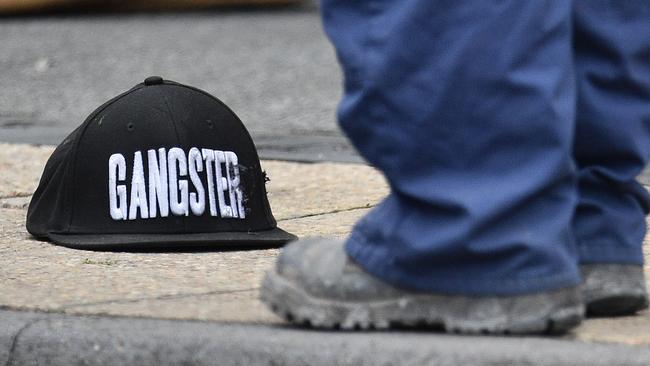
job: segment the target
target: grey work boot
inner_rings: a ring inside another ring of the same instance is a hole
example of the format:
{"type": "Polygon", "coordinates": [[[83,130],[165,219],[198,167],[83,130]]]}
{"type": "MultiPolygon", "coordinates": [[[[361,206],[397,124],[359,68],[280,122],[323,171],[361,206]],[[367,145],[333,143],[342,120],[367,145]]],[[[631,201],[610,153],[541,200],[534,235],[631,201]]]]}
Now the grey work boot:
{"type": "Polygon", "coordinates": [[[643,267],[639,265],[605,264],[580,265],[581,274],[583,279],[582,290],[588,316],[607,316],[630,315],[648,307],[648,301],[643,267]]]}
{"type": "Polygon", "coordinates": [[[531,295],[475,297],[417,292],[394,287],[370,275],[350,259],[345,252],[341,241],[326,239],[309,239],[292,243],[285,248],[278,259],[275,268],[267,273],[261,289],[261,299],[276,313],[291,322],[321,328],[366,329],[373,328],[384,329],[393,326],[428,326],[461,333],[562,333],[579,324],[583,316],[584,308],[578,287],[568,288],[531,295]]]}

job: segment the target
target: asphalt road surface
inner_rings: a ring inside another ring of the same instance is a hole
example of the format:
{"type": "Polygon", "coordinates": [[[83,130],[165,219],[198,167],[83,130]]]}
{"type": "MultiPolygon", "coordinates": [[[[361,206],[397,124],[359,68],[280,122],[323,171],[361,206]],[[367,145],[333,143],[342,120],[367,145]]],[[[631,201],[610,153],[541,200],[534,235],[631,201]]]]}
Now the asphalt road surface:
{"type": "Polygon", "coordinates": [[[335,121],[335,110],[341,87],[341,78],[333,50],[324,36],[316,6],[306,6],[273,10],[241,10],[146,14],[112,14],[94,15],[72,14],[42,17],[0,18],[0,137],[2,141],[57,144],[93,110],[107,100],[151,75],[155,75],[201,88],[220,98],[238,114],[252,134],[262,156],[298,160],[361,161],[339,130],[335,121]]]}

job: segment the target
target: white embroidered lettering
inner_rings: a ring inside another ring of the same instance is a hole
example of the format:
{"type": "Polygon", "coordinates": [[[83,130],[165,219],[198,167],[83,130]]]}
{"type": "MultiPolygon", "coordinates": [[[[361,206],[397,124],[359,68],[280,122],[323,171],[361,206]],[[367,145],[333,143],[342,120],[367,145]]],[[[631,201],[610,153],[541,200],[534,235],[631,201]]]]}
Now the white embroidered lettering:
{"type": "Polygon", "coordinates": [[[168,150],[164,148],[146,150],[147,163],[143,162],[143,152],[134,151],[130,184],[126,184],[127,164],[123,154],[117,153],[111,155],[108,160],[109,215],[114,220],[130,220],[168,217],[170,213],[175,216],[203,216],[209,206],[209,214],[214,217],[242,219],[246,217],[245,196],[242,185],[238,157],[234,152],[192,147],[187,154],[180,147],[173,147],[168,150]]]}
{"type": "Polygon", "coordinates": [[[142,159],[142,155],[140,151],[136,151],[134,154],[134,160],[131,184],[131,191],[129,211],[129,220],[133,220],[137,218],[137,211],[140,210],[140,218],[149,218],[146,194],[146,187],[144,175],[144,171],[142,159]]]}
{"type": "Polygon", "coordinates": [[[173,214],[180,216],[189,214],[188,205],[188,184],[187,180],[179,179],[180,176],[187,176],[187,159],[182,149],[176,147],[169,149],[168,156],[169,187],[170,195],[170,209],[173,214]],[[180,198],[179,195],[179,189],[180,191],[180,198]]]}
{"type": "Polygon", "coordinates": [[[211,216],[218,216],[216,205],[216,201],[214,189],[214,154],[213,150],[209,149],[202,149],[202,152],[205,163],[207,175],[208,194],[208,198],[210,213],[211,216]]]}
{"type": "Polygon", "coordinates": [[[243,195],[240,186],[240,176],[237,155],[231,151],[226,151],[225,153],[226,163],[230,202],[234,212],[234,217],[245,218],[245,211],[243,205],[243,195]]]}
{"type": "Polygon", "coordinates": [[[110,215],[113,220],[123,220],[127,218],[127,208],[126,185],[117,185],[117,180],[122,181],[126,179],[126,162],[124,156],[121,154],[117,153],[110,156],[108,165],[109,173],[109,207],[110,215]],[[119,199],[119,206],[118,203],[118,197],[119,199]]]}
{"type": "Polygon", "coordinates": [[[226,218],[230,218],[234,217],[232,209],[228,204],[225,199],[224,191],[228,190],[228,183],[226,177],[223,176],[222,169],[222,164],[225,163],[225,155],[223,151],[218,150],[214,150],[215,160],[215,175],[217,192],[217,196],[219,204],[219,210],[222,217],[226,218]]]}
{"type": "Polygon", "coordinates": [[[203,214],[205,210],[205,193],[204,188],[198,173],[203,171],[203,160],[200,151],[194,147],[190,149],[188,156],[188,163],[190,180],[196,191],[189,194],[189,204],[193,215],[199,216],[203,214]]]}
{"type": "Polygon", "coordinates": [[[157,206],[160,206],[160,217],[167,217],[169,213],[168,186],[167,160],[165,147],[158,150],[158,160],[156,157],[156,150],[148,150],[148,169],[149,179],[148,183],[149,187],[149,217],[153,218],[157,217],[157,206]]]}

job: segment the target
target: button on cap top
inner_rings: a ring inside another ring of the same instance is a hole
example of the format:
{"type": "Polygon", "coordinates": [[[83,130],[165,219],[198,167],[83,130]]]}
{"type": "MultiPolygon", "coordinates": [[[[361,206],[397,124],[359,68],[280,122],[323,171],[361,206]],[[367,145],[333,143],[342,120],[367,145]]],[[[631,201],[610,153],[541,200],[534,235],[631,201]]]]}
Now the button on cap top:
{"type": "Polygon", "coordinates": [[[159,76],[149,76],[151,77],[147,77],[144,81],[144,84],[148,86],[153,85],[162,84],[163,82],[163,78],[159,76]]]}

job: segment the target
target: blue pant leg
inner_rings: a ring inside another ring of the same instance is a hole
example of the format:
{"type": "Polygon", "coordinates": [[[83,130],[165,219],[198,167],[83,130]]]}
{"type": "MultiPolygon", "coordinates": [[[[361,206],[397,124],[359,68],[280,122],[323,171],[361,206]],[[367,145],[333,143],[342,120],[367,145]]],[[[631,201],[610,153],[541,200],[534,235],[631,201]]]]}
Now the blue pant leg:
{"type": "Polygon", "coordinates": [[[576,70],[578,93],[575,157],[579,171],[579,199],[574,226],[581,263],[620,263],[643,264],[641,246],[646,228],[645,216],[650,208],[648,193],[635,179],[645,166],[650,156],[650,3],[646,0],[578,0],[574,3],[576,70]]]}
{"type": "Polygon", "coordinates": [[[393,193],[355,226],[346,244],[348,254],[370,273],[389,282],[416,290],[475,295],[522,294],[579,284],[576,253],[570,224],[577,199],[575,169],[571,155],[575,116],[575,92],[571,40],[571,3],[565,0],[507,1],[470,0],[460,1],[430,0],[370,1],[324,0],[321,7],[325,30],[334,45],[345,76],[344,95],[338,110],[339,123],[362,155],[385,174],[393,193]]]}

